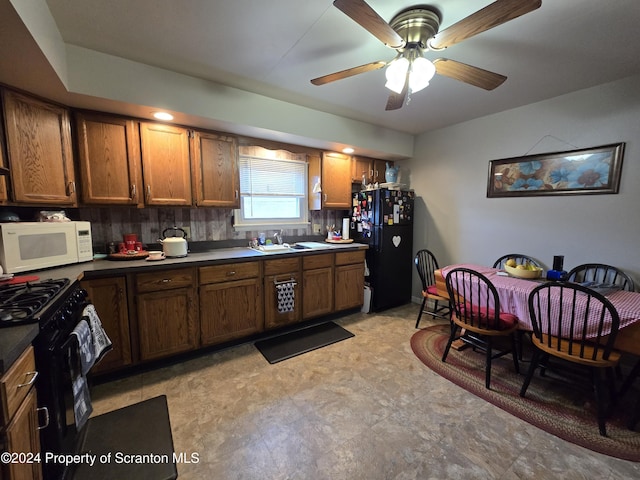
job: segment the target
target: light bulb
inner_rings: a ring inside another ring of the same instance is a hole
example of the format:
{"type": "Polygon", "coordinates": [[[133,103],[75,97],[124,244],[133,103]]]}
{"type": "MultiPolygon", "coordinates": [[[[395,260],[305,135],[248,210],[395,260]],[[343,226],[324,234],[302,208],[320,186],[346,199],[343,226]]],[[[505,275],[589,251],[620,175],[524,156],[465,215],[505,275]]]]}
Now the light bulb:
{"type": "Polygon", "coordinates": [[[404,87],[406,80],[406,75],[409,68],[409,61],[404,57],[399,57],[392,61],[388,66],[385,75],[387,80],[385,87],[400,95],[404,87]]]}
{"type": "Polygon", "coordinates": [[[428,86],[430,81],[435,74],[436,69],[433,63],[427,59],[421,56],[420,56],[411,61],[411,70],[409,78],[409,86],[412,93],[418,92],[428,86]]]}

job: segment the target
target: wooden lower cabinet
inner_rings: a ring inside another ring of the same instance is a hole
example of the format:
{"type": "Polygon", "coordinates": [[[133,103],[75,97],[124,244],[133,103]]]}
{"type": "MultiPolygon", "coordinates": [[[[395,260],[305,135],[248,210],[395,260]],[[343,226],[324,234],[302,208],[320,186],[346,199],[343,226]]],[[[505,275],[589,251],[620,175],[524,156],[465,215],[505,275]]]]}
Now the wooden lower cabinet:
{"type": "Polygon", "coordinates": [[[264,330],[262,287],[259,262],[242,263],[202,267],[199,269],[200,279],[199,295],[200,327],[201,342],[203,346],[216,344],[257,333],[264,330]]]}
{"type": "Polygon", "coordinates": [[[302,316],[304,320],[329,314],[333,311],[334,281],[333,263],[334,259],[334,254],[322,254],[320,255],[307,256],[303,258],[303,272],[302,297],[303,311],[302,316]]]}
{"type": "MultiPolygon", "coordinates": [[[[29,347],[7,371],[0,380],[0,399],[2,415],[2,422],[4,450],[12,454],[20,453],[36,455],[40,453],[40,444],[38,418],[37,395],[34,385],[37,374],[35,367],[35,361],[33,347],[29,347]]],[[[35,461],[31,463],[21,462],[1,463],[0,478],[7,480],[33,480],[42,478],[41,463],[35,461]]]]}
{"type": "Polygon", "coordinates": [[[302,317],[301,300],[300,267],[300,257],[292,257],[269,260],[264,262],[264,275],[265,309],[264,313],[265,321],[265,329],[272,329],[300,322],[302,317]],[[283,283],[289,283],[294,282],[294,306],[292,311],[282,312],[278,310],[278,292],[277,285],[283,283]]]}
{"type": "MultiPolygon", "coordinates": [[[[6,429],[6,441],[7,451],[11,453],[20,453],[35,454],[40,452],[40,440],[38,426],[38,419],[36,390],[32,388],[30,392],[21,405],[13,419],[6,429]]],[[[17,462],[8,464],[7,467],[6,477],[3,473],[2,478],[8,480],[33,480],[42,478],[41,464],[35,461],[32,463],[21,463],[17,462]]]]}
{"type": "Polygon", "coordinates": [[[124,277],[111,277],[101,279],[83,280],[80,285],[88,292],[89,300],[95,307],[105,332],[112,342],[113,348],[91,370],[92,374],[102,373],[124,367],[132,363],[131,341],[126,288],[126,281],[124,277]]]}
{"type": "Polygon", "coordinates": [[[137,317],[140,359],[143,361],[155,359],[193,350],[199,346],[197,326],[198,308],[194,286],[196,277],[194,269],[188,268],[136,275],[137,303],[137,317]]]}
{"type": "Polygon", "coordinates": [[[364,267],[365,251],[351,251],[336,254],[335,267],[335,311],[340,311],[361,306],[364,302],[364,267]]]}
{"type": "Polygon", "coordinates": [[[128,366],[195,350],[199,348],[242,339],[261,332],[291,325],[310,319],[361,306],[364,300],[364,249],[333,253],[316,253],[298,256],[278,256],[263,260],[253,260],[185,268],[171,268],[104,278],[84,279],[81,284],[87,291],[113,344],[113,348],[91,372],[98,374],[120,370],[128,366]],[[294,282],[294,305],[292,311],[281,311],[278,307],[278,284],[294,282]]]}

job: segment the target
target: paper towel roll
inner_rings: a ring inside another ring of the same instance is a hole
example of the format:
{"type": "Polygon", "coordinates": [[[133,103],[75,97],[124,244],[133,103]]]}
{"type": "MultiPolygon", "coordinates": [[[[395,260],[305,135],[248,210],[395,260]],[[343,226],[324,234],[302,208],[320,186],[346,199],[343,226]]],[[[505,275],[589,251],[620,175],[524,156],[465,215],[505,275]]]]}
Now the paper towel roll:
{"type": "Polygon", "coordinates": [[[342,233],[342,239],[349,239],[349,234],[350,218],[343,218],[342,223],[342,230],[341,235],[342,233]]]}

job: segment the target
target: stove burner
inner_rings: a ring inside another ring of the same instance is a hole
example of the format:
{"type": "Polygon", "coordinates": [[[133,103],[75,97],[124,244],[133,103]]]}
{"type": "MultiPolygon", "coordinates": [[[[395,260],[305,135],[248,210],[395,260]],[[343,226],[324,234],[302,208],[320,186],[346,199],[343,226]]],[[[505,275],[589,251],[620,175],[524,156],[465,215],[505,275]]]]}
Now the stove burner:
{"type": "Polygon", "coordinates": [[[24,284],[4,286],[0,288],[0,327],[7,327],[30,323],[34,323],[39,321],[37,314],[69,283],[69,279],[58,279],[56,280],[46,280],[35,282],[28,282],[24,284]]]}

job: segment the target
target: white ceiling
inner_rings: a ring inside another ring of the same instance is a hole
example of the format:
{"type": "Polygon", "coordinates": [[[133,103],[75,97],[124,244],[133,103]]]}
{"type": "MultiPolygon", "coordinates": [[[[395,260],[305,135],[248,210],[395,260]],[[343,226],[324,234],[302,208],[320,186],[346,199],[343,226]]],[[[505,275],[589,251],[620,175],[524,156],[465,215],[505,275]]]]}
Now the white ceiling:
{"type": "MultiPolygon", "coordinates": [[[[428,58],[446,57],[508,76],[503,85],[490,92],[437,75],[429,87],[413,96],[409,104],[397,111],[384,111],[388,93],[384,86],[384,70],[374,71],[322,86],[313,86],[309,79],[376,60],[390,61],[396,54],[331,4],[328,0],[46,0],[63,39],[67,43],[216,82],[322,111],[413,134],[424,132],[640,73],[640,2],[636,0],[542,0],[541,8],[451,47],[443,52],[428,52],[428,58]]],[[[492,0],[437,0],[428,3],[442,13],[441,30],[489,4],[492,0]]],[[[385,20],[390,20],[398,11],[417,3],[405,0],[367,0],[385,20]]]]}

